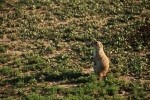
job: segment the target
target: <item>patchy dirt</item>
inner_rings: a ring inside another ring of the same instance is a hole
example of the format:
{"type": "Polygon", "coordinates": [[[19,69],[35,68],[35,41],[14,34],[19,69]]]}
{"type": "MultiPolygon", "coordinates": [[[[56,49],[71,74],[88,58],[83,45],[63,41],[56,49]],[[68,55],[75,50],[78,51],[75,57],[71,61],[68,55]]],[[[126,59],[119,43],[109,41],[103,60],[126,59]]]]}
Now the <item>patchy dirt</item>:
{"type": "Polygon", "coordinates": [[[88,68],[82,69],[82,72],[85,74],[89,74],[93,72],[93,68],[91,67],[92,68],[88,68]]]}
{"type": "Polygon", "coordinates": [[[79,85],[80,84],[70,83],[65,83],[57,85],[58,87],[65,88],[75,87],[79,85]]]}
{"type": "Polygon", "coordinates": [[[135,77],[129,76],[120,76],[119,79],[120,80],[124,81],[128,83],[135,81],[138,81],[143,84],[145,83],[149,83],[150,85],[150,80],[146,79],[136,79],[135,77]]]}
{"type": "Polygon", "coordinates": [[[19,56],[23,54],[25,52],[19,51],[15,51],[7,50],[7,53],[13,55],[15,55],[19,56]]]}
{"type": "Polygon", "coordinates": [[[120,75],[119,80],[122,80],[128,83],[133,81],[136,80],[134,77],[128,76],[121,76],[120,75]]]}

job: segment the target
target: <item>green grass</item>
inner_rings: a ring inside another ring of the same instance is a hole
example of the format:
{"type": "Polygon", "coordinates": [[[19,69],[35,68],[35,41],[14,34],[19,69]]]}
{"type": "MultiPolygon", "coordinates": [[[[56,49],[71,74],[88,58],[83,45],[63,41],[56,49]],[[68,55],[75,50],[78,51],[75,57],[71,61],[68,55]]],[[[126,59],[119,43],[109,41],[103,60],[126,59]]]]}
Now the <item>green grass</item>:
{"type": "Polygon", "coordinates": [[[91,100],[95,99],[98,100],[124,100],[128,99],[135,100],[150,100],[149,90],[150,92],[150,69],[149,65],[150,51],[150,19],[149,21],[150,13],[150,2],[147,0],[130,0],[132,1],[116,0],[113,1],[109,0],[54,0],[0,0],[0,12],[1,10],[0,19],[0,98],[3,100],[14,100],[18,99],[37,100],[51,100],[55,99],[66,100],[78,100],[82,99],[91,100]],[[104,49],[111,61],[110,66],[110,71],[105,79],[98,81],[96,76],[93,72],[85,74],[83,70],[89,70],[93,65],[91,60],[93,53],[92,41],[99,40],[104,44],[104,49]]]}

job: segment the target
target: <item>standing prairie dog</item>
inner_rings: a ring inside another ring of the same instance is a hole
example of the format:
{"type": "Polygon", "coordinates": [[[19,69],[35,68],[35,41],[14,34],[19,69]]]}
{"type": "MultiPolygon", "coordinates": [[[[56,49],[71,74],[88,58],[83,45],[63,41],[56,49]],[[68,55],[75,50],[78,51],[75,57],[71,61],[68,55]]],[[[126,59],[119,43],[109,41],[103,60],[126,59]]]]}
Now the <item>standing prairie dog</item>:
{"type": "Polygon", "coordinates": [[[93,69],[94,67],[94,72],[98,75],[99,79],[101,79],[106,76],[107,73],[109,68],[109,59],[106,55],[103,49],[103,44],[99,41],[98,41],[94,42],[93,46],[94,44],[94,50],[95,48],[93,59],[94,65],[93,69]]]}

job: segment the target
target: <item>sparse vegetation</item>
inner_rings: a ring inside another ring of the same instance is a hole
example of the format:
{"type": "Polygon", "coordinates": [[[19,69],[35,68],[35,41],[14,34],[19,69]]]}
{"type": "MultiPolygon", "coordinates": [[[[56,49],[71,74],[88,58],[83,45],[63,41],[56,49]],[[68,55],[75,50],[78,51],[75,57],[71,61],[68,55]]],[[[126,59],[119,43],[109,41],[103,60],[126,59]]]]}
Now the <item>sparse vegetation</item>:
{"type": "Polygon", "coordinates": [[[72,99],[101,100],[127,100],[125,99],[134,100],[149,100],[150,98],[150,54],[150,0],[113,0],[115,1],[107,0],[0,0],[0,75],[0,98],[3,100],[7,99],[14,100],[18,99],[37,100],[53,100],[57,99],[68,100],[72,99]],[[110,70],[107,77],[99,82],[91,69],[93,65],[91,61],[91,58],[93,54],[93,48],[91,44],[92,40],[100,40],[104,45],[104,49],[111,61],[110,70]]]}

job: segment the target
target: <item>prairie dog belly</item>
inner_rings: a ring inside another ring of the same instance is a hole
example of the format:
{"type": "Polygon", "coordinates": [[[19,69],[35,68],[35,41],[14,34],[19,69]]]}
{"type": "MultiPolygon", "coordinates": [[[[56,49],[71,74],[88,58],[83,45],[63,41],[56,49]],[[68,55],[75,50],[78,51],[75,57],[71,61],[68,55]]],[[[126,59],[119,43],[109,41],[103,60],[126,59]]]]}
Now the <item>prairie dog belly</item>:
{"type": "Polygon", "coordinates": [[[94,47],[93,57],[96,57],[96,49],[94,47]]]}
{"type": "Polygon", "coordinates": [[[96,61],[96,62],[94,66],[94,71],[95,73],[99,73],[102,69],[102,65],[100,61],[96,61]]]}
{"type": "Polygon", "coordinates": [[[96,49],[94,47],[94,53],[93,54],[94,60],[94,64],[93,68],[95,73],[99,73],[101,68],[102,68],[102,64],[100,62],[97,58],[96,56],[97,52],[96,54],[96,49]]]}

